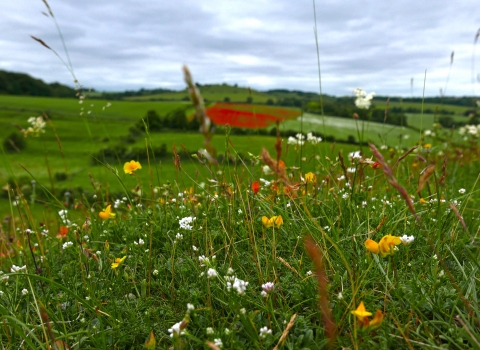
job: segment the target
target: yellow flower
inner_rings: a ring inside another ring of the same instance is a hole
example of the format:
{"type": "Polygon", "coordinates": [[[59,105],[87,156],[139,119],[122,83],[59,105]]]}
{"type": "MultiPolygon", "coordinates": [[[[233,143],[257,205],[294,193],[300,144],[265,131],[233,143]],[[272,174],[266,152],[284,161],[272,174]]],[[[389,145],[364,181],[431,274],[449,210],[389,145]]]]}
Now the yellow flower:
{"type": "Polygon", "coordinates": [[[316,175],[314,173],[310,172],[306,174],[305,175],[305,180],[307,183],[311,183],[315,182],[316,178],[316,175]]]}
{"type": "Polygon", "coordinates": [[[401,240],[400,237],[394,236],[389,234],[383,237],[378,243],[370,239],[366,240],[364,244],[367,249],[371,252],[375,254],[380,254],[382,258],[394,253],[394,246],[401,244],[401,240]]]}
{"type": "Polygon", "coordinates": [[[367,311],[364,305],[363,300],[359,305],[356,310],[350,312],[357,317],[359,321],[363,323],[365,317],[373,315],[372,314],[372,313],[367,311]]]}
{"type": "Polygon", "coordinates": [[[99,213],[99,217],[103,220],[107,220],[116,216],[117,215],[111,212],[111,205],[108,205],[105,210],[99,213]]]}
{"type": "Polygon", "coordinates": [[[265,227],[267,228],[275,226],[277,228],[279,228],[283,223],[283,218],[280,216],[273,216],[269,219],[268,217],[264,216],[262,218],[262,222],[265,227]]]}
{"type": "Polygon", "coordinates": [[[420,198],[419,202],[422,204],[426,204],[427,203],[425,199],[424,198],[420,198]]]}
{"type": "Polygon", "coordinates": [[[393,253],[394,246],[401,244],[401,242],[400,237],[389,235],[387,235],[382,238],[378,244],[380,249],[380,255],[383,257],[393,253]]]}
{"type": "Polygon", "coordinates": [[[133,160],[129,161],[131,162],[126,162],[124,165],[124,170],[125,174],[131,174],[137,170],[142,168],[139,162],[137,162],[133,160]]]}
{"type": "Polygon", "coordinates": [[[369,239],[364,243],[367,249],[371,252],[375,254],[378,254],[379,252],[379,244],[371,239],[369,239]]]}
{"type": "Polygon", "coordinates": [[[427,149],[431,148],[431,144],[427,143],[428,144],[424,144],[423,147],[427,149]]]}
{"type": "Polygon", "coordinates": [[[379,310],[377,310],[375,315],[373,319],[369,322],[369,327],[376,328],[380,326],[383,320],[383,313],[379,310]]]}
{"type": "Polygon", "coordinates": [[[111,264],[111,268],[114,269],[118,267],[126,258],[126,256],[122,257],[124,258],[116,258],[114,262],[111,264]]]}

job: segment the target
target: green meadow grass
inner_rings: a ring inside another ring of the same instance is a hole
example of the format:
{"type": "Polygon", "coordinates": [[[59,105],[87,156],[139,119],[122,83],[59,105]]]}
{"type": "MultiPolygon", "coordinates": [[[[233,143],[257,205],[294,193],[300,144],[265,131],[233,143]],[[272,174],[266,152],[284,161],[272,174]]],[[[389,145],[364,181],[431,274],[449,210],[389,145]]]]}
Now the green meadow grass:
{"type": "MultiPolygon", "coordinates": [[[[474,349],[480,344],[479,269],[480,224],[478,186],[480,152],[476,137],[459,143],[460,138],[435,128],[437,136],[421,141],[419,131],[375,123],[364,123],[364,140],[389,147],[380,151],[396,179],[389,178],[372,162],[379,160],[367,146],[353,159],[353,153],[361,148],[357,145],[307,142],[301,147],[283,142],[280,155],[275,148],[276,137],[253,135],[214,135],[212,142],[218,153],[230,157],[216,166],[192,156],[204,143],[202,134],[166,132],[146,134],[131,147],[166,144],[170,152],[175,144],[181,162],[174,165],[172,156],[140,162],[142,167],[130,176],[123,171],[123,162],[92,166],[89,157],[104,147],[115,145],[150,108],[162,113],[178,107],[178,102],[115,102],[103,111],[103,102],[93,101],[93,113],[80,115],[78,100],[12,98],[12,104],[4,97],[0,116],[6,136],[16,123],[26,128],[26,118],[42,113],[50,102],[51,123],[39,138],[27,138],[27,147],[20,153],[3,154],[0,166],[2,184],[12,177],[16,182],[9,191],[3,190],[0,253],[0,308],[3,320],[0,339],[3,348],[51,349],[217,349],[311,349],[334,348],[365,349],[474,349]],[[415,237],[410,245],[397,244],[383,257],[366,249],[367,238],[378,242],[387,235],[415,237]],[[384,320],[370,327],[352,313],[362,302],[371,317],[380,312],[384,320]],[[412,200],[411,210],[395,187],[398,181],[412,200]],[[406,155],[408,147],[429,141],[429,148],[421,147],[406,155]],[[272,159],[259,157],[262,148],[269,150],[272,159]],[[65,181],[55,179],[55,173],[69,173],[65,181]],[[287,168],[269,166],[279,158],[287,168]],[[283,219],[272,226],[267,223],[274,216],[283,219]],[[313,239],[309,255],[304,244],[313,239]],[[22,176],[29,181],[19,184],[22,176]]],[[[352,119],[325,117],[325,130],[339,139],[357,135],[357,123],[352,119]]],[[[286,121],[281,129],[323,133],[323,117],[305,114],[302,120],[286,121]]]]}

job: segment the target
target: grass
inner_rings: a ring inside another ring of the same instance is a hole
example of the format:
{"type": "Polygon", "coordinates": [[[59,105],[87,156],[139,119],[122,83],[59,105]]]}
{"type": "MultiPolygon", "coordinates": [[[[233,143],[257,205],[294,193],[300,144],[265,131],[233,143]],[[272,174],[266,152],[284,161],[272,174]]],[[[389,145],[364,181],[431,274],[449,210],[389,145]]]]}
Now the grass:
{"type": "MultiPolygon", "coordinates": [[[[232,157],[216,167],[192,156],[203,144],[203,136],[196,133],[155,132],[130,145],[137,148],[164,143],[179,150],[180,162],[175,165],[171,157],[141,162],[143,166],[132,175],[124,175],[122,161],[93,167],[88,158],[104,146],[116,144],[132,124],[139,120],[151,106],[168,111],[179,105],[163,102],[122,102],[80,117],[76,100],[25,99],[26,110],[20,111],[21,99],[13,100],[12,109],[2,111],[3,122],[26,125],[25,119],[53,100],[50,123],[40,138],[28,138],[24,152],[4,155],[1,170],[4,180],[12,176],[15,185],[4,193],[0,249],[0,307],[3,319],[0,342],[4,348],[59,349],[146,348],[215,349],[212,344],[232,349],[304,349],[340,348],[363,349],[391,348],[466,349],[478,347],[480,326],[478,245],[480,228],[478,181],[480,153],[475,136],[461,143],[446,130],[435,129],[436,135],[422,142],[418,131],[374,123],[365,124],[365,139],[380,147],[386,142],[390,148],[383,151],[385,173],[391,166],[396,179],[388,178],[373,162],[381,158],[364,145],[362,156],[351,158],[358,145],[307,142],[303,147],[283,143],[279,157],[286,165],[285,172],[273,165],[277,158],[276,138],[267,136],[214,135],[213,144],[219,153],[232,157]],[[379,243],[389,235],[415,237],[412,243],[385,250],[385,258],[366,249],[367,238],[379,243]],[[352,314],[362,303],[370,314],[370,324],[352,314]],[[398,182],[414,200],[411,211],[396,188],[398,182]],[[109,207],[115,216],[105,220],[98,215],[109,207]],[[54,178],[57,171],[70,174],[64,182],[54,178]],[[407,148],[417,143],[424,145],[406,155],[407,148]],[[20,164],[33,176],[21,183],[21,174],[27,174],[20,164]],[[258,156],[264,146],[273,158],[258,156]]],[[[325,117],[326,131],[340,138],[356,135],[356,120],[325,117]]],[[[281,128],[322,132],[321,116],[305,115],[303,121],[287,121],[281,128]]]]}
{"type": "MultiPolygon", "coordinates": [[[[31,201],[19,199],[13,218],[2,228],[6,238],[1,245],[3,264],[0,303],[4,325],[0,332],[2,346],[41,349],[55,343],[60,348],[68,345],[71,349],[142,348],[154,337],[156,344],[150,348],[207,348],[207,340],[231,349],[280,347],[285,349],[341,347],[356,349],[389,348],[474,348],[478,343],[478,248],[479,215],[476,183],[479,170],[477,149],[466,147],[461,150],[463,158],[446,148],[444,155],[448,160],[446,179],[441,183],[442,170],[440,164],[413,202],[420,224],[382,172],[356,159],[349,159],[350,146],[341,150],[307,144],[310,175],[300,169],[300,149],[284,148],[282,153],[288,168],[286,180],[292,187],[265,173],[264,162],[251,157],[235,166],[212,167],[191,161],[174,170],[175,181],[167,183],[161,168],[145,164],[132,176],[116,175],[103,167],[111,178],[107,183],[123,183],[126,189],[112,197],[110,189],[99,180],[93,197],[77,196],[64,203],[50,202],[51,211],[32,217],[31,201]],[[415,236],[414,241],[383,258],[368,251],[363,244],[369,238],[377,242],[386,234],[415,236]],[[371,313],[380,310],[384,320],[375,327],[366,327],[351,313],[362,302],[371,313]],[[311,256],[321,262],[315,266],[303,249],[306,235],[317,245],[311,256]],[[262,225],[262,217],[281,216],[283,220],[272,227],[262,225]],[[97,215],[110,204],[115,217],[104,221],[97,215]],[[251,191],[251,183],[262,178],[271,183],[262,182],[258,193],[251,191]],[[326,279],[323,289],[318,290],[315,274],[326,279]],[[319,301],[329,308],[329,320],[319,308],[319,301]],[[325,333],[324,322],[333,324],[334,333],[325,333]],[[15,273],[9,269],[14,265],[26,268],[15,273]],[[283,332],[289,333],[284,342],[280,341],[283,332]],[[345,165],[337,158],[339,150],[345,165]],[[456,210],[465,223],[463,227],[456,210]]],[[[422,168],[417,157],[407,157],[400,161],[395,171],[398,182],[407,188],[408,193],[415,193],[422,168]]],[[[228,148],[233,154],[273,143],[273,138],[250,137],[246,146],[246,137],[232,137],[228,148]]],[[[427,161],[441,164],[443,156],[423,148],[419,152],[427,161]]],[[[404,151],[393,149],[385,152],[391,167],[404,151]]],[[[177,139],[176,134],[151,136],[152,143],[161,137],[177,139]]],[[[190,135],[189,143],[201,143],[199,135],[190,135]]],[[[228,140],[216,136],[217,148],[228,140]]],[[[363,159],[372,155],[366,149],[363,159]]]]}

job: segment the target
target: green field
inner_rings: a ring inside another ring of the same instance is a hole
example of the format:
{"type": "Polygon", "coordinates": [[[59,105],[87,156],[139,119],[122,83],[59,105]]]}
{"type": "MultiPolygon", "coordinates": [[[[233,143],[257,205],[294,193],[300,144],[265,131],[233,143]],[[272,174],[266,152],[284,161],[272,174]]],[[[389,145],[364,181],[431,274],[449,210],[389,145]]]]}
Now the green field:
{"type": "MultiPolygon", "coordinates": [[[[226,97],[231,102],[246,103],[248,96],[252,98],[253,103],[266,103],[270,99],[273,103],[277,100],[273,95],[253,90],[243,87],[238,87],[226,85],[205,85],[200,87],[201,94],[206,101],[225,101],[226,97]]],[[[183,100],[189,101],[189,96],[187,90],[175,92],[169,92],[158,94],[130,97],[125,98],[125,100],[137,101],[162,100],[183,100]]]]}
{"type": "MultiPolygon", "coordinates": [[[[23,184],[32,176],[41,184],[55,191],[78,188],[90,191],[91,186],[88,174],[114,192],[122,189],[122,185],[107,167],[99,165],[92,165],[91,157],[104,148],[122,144],[122,137],[127,135],[131,126],[144,117],[147,111],[154,110],[161,115],[180,107],[189,106],[188,102],[138,101],[113,101],[110,107],[105,107],[110,101],[100,100],[86,100],[82,105],[75,99],[43,98],[12,96],[0,96],[0,123],[4,126],[0,131],[0,137],[2,141],[13,132],[18,130],[17,125],[26,129],[28,117],[48,113],[50,120],[46,133],[37,138],[27,138],[24,151],[5,154],[0,165],[0,182],[5,183],[12,178],[24,177],[23,184]]],[[[156,169],[154,176],[155,186],[171,181],[181,181],[185,184],[189,184],[193,181],[175,170],[172,161],[172,149],[175,144],[182,158],[182,166],[187,174],[209,174],[209,170],[195,160],[190,160],[190,155],[203,147],[203,137],[196,132],[181,133],[177,131],[167,131],[142,137],[126,147],[144,148],[147,143],[153,148],[166,143],[168,156],[161,159],[152,160],[152,168],[156,169]],[[184,154],[183,146],[190,154],[184,154]]],[[[336,140],[343,141],[353,136],[358,142],[357,126],[364,141],[391,146],[399,144],[406,148],[418,143],[420,137],[419,132],[413,129],[385,124],[367,122],[363,124],[352,119],[340,118],[328,116],[325,120],[325,135],[334,135],[336,140]]],[[[245,136],[231,135],[228,151],[224,136],[220,134],[213,137],[213,143],[219,155],[227,153],[233,155],[237,152],[244,156],[250,153],[258,156],[263,146],[273,153],[275,138],[256,135],[245,136]]],[[[303,118],[284,122],[280,127],[283,131],[292,130],[305,133],[311,132],[324,133],[323,117],[312,114],[304,114],[303,118]]],[[[314,155],[331,152],[331,145],[315,147],[308,145],[298,150],[284,142],[284,159],[291,165],[309,166],[300,160],[300,155],[309,159],[314,155]]],[[[420,115],[409,114],[408,124],[420,129],[420,119],[425,129],[433,127],[433,115],[420,115]]],[[[332,149],[336,153],[340,148],[350,152],[358,149],[358,146],[341,144],[332,149]]],[[[121,179],[129,186],[135,186],[135,179],[120,172],[121,179]]],[[[148,182],[150,175],[145,172],[141,174],[141,181],[148,182]]],[[[121,171],[122,163],[117,161],[110,164],[121,171]]],[[[241,93],[245,93],[247,89],[239,89],[241,93]]],[[[453,117],[458,120],[464,117],[453,117]]]]}

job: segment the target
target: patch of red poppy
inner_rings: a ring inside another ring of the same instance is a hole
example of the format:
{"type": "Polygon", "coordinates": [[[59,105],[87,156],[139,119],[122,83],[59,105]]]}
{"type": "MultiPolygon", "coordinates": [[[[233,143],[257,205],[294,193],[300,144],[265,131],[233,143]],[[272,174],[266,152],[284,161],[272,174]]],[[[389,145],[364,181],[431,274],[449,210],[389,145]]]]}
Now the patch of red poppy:
{"type": "Polygon", "coordinates": [[[233,127],[252,128],[263,128],[277,122],[277,120],[282,121],[297,118],[302,112],[298,110],[266,106],[242,104],[217,103],[212,106],[206,108],[206,115],[217,125],[229,125],[233,127]]]}

